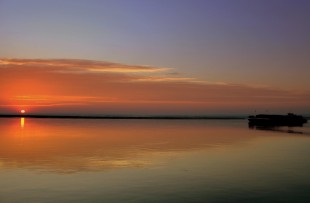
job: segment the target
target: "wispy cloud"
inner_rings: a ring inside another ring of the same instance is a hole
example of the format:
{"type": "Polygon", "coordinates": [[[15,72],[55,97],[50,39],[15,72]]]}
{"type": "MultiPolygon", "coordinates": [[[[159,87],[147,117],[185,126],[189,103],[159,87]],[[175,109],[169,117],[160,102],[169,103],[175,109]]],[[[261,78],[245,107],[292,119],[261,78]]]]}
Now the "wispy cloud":
{"type": "Polygon", "coordinates": [[[178,77],[162,77],[156,76],[158,77],[152,76],[148,77],[146,77],[133,79],[133,81],[140,82],[186,82],[190,81],[191,82],[196,80],[194,78],[178,77]]]}
{"type": "Polygon", "coordinates": [[[116,63],[101,61],[84,60],[72,59],[0,59],[0,67],[6,67],[15,66],[28,67],[47,68],[51,68],[62,73],[98,73],[102,72],[123,73],[145,73],[162,72],[170,70],[169,68],[161,68],[148,66],[136,65],[127,65],[116,63]]]}

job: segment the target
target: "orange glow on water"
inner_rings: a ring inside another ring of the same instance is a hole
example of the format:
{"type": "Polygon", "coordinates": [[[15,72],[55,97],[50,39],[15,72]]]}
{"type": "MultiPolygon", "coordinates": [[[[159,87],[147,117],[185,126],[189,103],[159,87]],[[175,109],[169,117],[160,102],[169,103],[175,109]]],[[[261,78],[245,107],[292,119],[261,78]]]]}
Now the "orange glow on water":
{"type": "Polygon", "coordinates": [[[113,168],[134,167],[140,167],[155,163],[156,160],[152,158],[165,154],[169,157],[173,154],[178,154],[183,152],[199,150],[213,146],[225,148],[225,146],[246,141],[255,137],[248,134],[248,129],[238,130],[236,134],[234,128],[223,128],[215,123],[208,125],[206,121],[197,121],[193,122],[183,121],[158,121],[142,120],[138,122],[134,120],[92,120],[40,119],[22,118],[16,119],[4,119],[0,124],[0,131],[5,133],[0,139],[0,157],[6,157],[6,162],[2,166],[17,168],[22,167],[35,167],[57,172],[74,172],[87,170],[92,171],[104,170],[113,168]]]}
{"type": "Polygon", "coordinates": [[[25,118],[22,117],[20,120],[20,124],[21,128],[24,128],[25,124],[25,118]]]}

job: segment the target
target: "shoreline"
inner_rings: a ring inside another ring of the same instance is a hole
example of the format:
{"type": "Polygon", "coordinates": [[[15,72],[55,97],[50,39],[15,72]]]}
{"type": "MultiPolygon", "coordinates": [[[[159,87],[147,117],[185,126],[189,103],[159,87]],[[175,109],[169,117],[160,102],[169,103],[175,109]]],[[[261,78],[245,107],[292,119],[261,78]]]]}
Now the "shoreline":
{"type": "Polygon", "coordinates": [[[108,116],[110,115],[102,116],[93,116],[73,115],[19,115],[15,114],[17,115],[0,115],[0,118],[45,118],[50,119],[48,118],[55,119],[162,119],[171,120],[173,119],[178,120],[176,119],[183,120],[203,120],[209,119],[230,120],[240,120],[247,119],[247,117],[243,116],[112,116],[114,115],[108,116]]]}

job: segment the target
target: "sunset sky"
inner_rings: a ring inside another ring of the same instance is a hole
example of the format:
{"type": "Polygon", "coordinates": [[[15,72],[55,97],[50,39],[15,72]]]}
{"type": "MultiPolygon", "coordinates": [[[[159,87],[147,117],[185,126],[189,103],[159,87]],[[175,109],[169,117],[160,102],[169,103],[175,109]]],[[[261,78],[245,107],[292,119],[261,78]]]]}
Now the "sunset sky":
{"type": "Polygon", "coordinates": [[[0,114],[14,114],[25,108],[27,113],[38,114],[94,114],[98,115],[113,114],[152,114],[195,115],[226,114],[281,113],[293,112],[310,115],[310,1],[302,0],[141,0],[0,0],[0,114]]]}

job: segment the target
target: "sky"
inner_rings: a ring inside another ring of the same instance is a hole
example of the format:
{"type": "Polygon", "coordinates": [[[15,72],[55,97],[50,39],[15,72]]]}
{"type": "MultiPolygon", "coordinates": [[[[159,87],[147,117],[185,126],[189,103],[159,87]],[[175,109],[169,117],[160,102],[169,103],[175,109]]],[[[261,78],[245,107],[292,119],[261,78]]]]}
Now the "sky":
{"type": "Polygon", "coordinates": [[[310,1],[304,0],[158,0],[65,0],[0,0],[0,113],[15,113],[24,108],[28,113],[45,114],[189,114],[201,115],[218,114],[281,113],[293,112],[305,114],[310,114],[310,1]]]}

